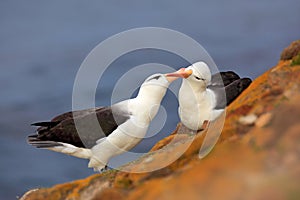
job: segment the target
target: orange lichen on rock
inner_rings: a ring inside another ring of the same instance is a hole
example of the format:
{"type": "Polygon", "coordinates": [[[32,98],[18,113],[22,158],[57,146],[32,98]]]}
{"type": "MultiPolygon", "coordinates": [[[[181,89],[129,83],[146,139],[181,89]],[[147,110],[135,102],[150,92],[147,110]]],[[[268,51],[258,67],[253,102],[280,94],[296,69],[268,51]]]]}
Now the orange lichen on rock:
{"type": "Polygon", "coordinates": [[[89,177],[83,180],[79,180],[68,183],[60,184],[53,187],[52,188],[48,188],[34,189],[34,191],[30,191],[21,198],[22,199],[30,199],[34,200],[47,199],[78,199],[81,197],[89,196],[89,190],[92,193],[96,192],[97,193],[103,189],[103,188],[107,188],[109,186],[108,181],[102,181],[101,179],[101,175],[97,174],[89,177]],[[39,192],[34,192],[37,191],[39,192]]]}
{"type": "MultiPolygon", "coordinates": [[[[102,174],[92,176],[86,179],[31,191],[22,197],[23,200],[44,199],[84,199],[88,200],[107,199],[129,199],[134,200],[143,199],[147,200],[158,199],[192,199],[295,199],[300,199],[300,122],[300,65],[291,66],[291,60],[299,41],[298,41],[282,53],[283,60],[279,61],[278,65],[272,68],[256,79],[227,109],[227,113],[223,131],[217,144],[210,154],[202,159],[199,159],[199,150],[203,144],[204,139],[208,137],[207,130],[198,132],[198,134],[185,134],[181,124],[179,123],[174,133],[157,143],[148,154],[133,162],[121,167],[125,171],[110,170],[102,174]],[[245,123],[241,123],[240,118],[250,116],[245,123]],[[165,162],[169,163],[167,167],[162,167],[165,162]],[[151,171],[154,167],[158,170],[151,171]],[[138,171],[142,173],[132,173],[138,171]]],[[[222,120],[215,120],[210,126],[222,126],[222,120]]]]}

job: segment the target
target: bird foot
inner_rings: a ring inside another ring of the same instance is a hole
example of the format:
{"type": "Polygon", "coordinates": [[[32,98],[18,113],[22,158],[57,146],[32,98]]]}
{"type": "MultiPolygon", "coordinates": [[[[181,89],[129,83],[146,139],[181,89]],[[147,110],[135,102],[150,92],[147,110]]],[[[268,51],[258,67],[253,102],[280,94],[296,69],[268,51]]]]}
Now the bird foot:
{"type": "Polygon", "coordinates": [[[205,120],[202,125],[200,129],[196,131],[197,130],[194,130],[190,129],[183,124],[180,125],[177,131],[178,134],[186,134],[193,135],[205,130],[209,127],[210,122],[209,120],[205,120]]]}
{"type": "Polygon", "coordinates": [[[210,121],[209,120],[205,120],[202,125],[200,129],[198,130],[201,131],[202,131],[208,128],[210,124],[210,121]]]}
{"type": "Polygon", "coordinates": [[[106,164],[104,164],[97,159],[98,158],[92,157],[90,160],[89,164],[88,165],[89,168],[93,168],[95,170],[93,171],[103,172],[103,171],[108,169],[106,164]]]}
{"type": "Polygon", "coordinates": [[[99,172],[102,173],[108,170],[109,169],[107,165],[103,166],[105,167],[98,167],[100,168],[97,167],[93,168],[95,172],[99,172]]]}

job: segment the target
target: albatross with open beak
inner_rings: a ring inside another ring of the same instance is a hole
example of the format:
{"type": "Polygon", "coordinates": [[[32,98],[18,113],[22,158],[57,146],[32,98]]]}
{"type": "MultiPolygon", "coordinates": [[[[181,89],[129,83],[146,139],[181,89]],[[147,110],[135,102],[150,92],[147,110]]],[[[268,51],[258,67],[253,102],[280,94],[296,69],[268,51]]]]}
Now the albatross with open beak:
{"type": "Polygon", "coordinates": [[[178,110],[181,121],[186,127],[192,130],[200,130],[206,127],[206,122],[213,121],[221,115],[227,105],[228,105],[236,98],[250,85],[252,79],[246,78],[241,79],[237,74],[231,71],[226,72],[222,72],[219,74],[212,75],[210,70],[206,63],[202,62],[197,62],[186,68],[182,68],[175,73],[169,74],[167,76],[180,77],[184,77],[179,92],[179,108],[178,110]],[[185,73],[185,77],[181,75],[185,73]]]}
{"type": "MultiPolygon", "coordinates": [[[[129,150],[138,144],[146,134],[149,124],[158,112],[159,106],[163,98],[170,83],[176,79],[176,77],[168,76],[168,74],[154,74],[147,78],[141,86],[137,97],[123,101],[108,107],[100,107],[84,110],[64,113],[54,118],[48,122],[38,122],[31,125],[39,126],[35,135],[28,136],[28,143],[36,147],[50,150],[90,160],[88,166],[100,171],[104,169],[111,158],[129,150]],[[100,131],[96,132],[93,125],[89,123],[95,115],[101,128],[100,131]],[[84,133],[78,134],[75,124],[83,127],[84,133]]],[[[180,74],[184,71],[179,71],[176,73],[180,74]]]]}

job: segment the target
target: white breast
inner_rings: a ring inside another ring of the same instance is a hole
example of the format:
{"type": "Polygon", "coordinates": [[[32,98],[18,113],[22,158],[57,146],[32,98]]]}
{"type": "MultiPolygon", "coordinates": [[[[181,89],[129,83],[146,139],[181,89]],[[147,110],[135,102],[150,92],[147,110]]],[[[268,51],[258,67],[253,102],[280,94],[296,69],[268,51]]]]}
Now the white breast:
{"type": "Polygon", "coordinates": [[[198,92],[194,92],[191,88],[182,86],[184,87],[180,88],[179,95],[179,115],[182,123],[187,127],[193,130],[200,130],[205,120],[211,121],[214,120],[219,116],[222,111],[223,110],[214,110],[215,104],[216,104],[215,97],[214,93],[210,90],[206,90],[202,92],[196,91],[198,92]]]}
{"type": "Polygon", "coordinates": [[[100,139],[97,143],[92,149],[93,157],[98,160],[102,163],[107,163],[110,158],[125,152],[129,150],[138,144],[146,135],[149,124],[149,120],[147,119],[141,120],[139,115],[142,113],[137,113],[136,108],[136,101],[131,101],[122,102],[122,107],[129,110],[133,113],[128,120],[122,124],[119,125],[117,129],[113,131],[110,135],[105,138],[100,139]]]}

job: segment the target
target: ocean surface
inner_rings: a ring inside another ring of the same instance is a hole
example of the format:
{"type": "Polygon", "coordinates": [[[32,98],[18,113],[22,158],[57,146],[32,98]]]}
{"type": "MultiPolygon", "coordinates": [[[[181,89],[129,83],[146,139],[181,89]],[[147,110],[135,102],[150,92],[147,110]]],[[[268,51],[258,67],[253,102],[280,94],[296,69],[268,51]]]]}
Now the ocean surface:
{"type": "MultiPolygon", "coordinates": [[[[234,70],[242,76],[255,78],[277,63],[283,48],[287,46],[292,41],[300,38],[300,4],[299,0],[229,1],[199,1],[193,0],[178,2],[169,0],[156,2],[128,1],[96,1],[62,0],[42,1],[33,0],[21,1],[10,0],[0,2],[0,109],[0,156],[1,160],[0,171],[0,199],[7,200],[14,199],[30,189],[40,187],[48,187],[52,185],[86,177],[94,173],[87,166],[88,161],[44,150],[35,149],[26,143],[26,136],[35,132],[34,128],[29,126],[33,122],[50,119],[55,115],[71,110],[72,106],[72,90],[76,74],[81,64],[90,51],[102,41],[115,34],[129,29],[141,27],[162,27],[179,31],[191,37],[203,46],[208,52],[221,70],[234,70]]],[[[165,52],[152,49],[130,53],[122,56],[111,65],[99,83],[96,95],[96,105],[110,105],[110,98],[114,84],[127,71],[135,66],[147,63],[160,63],[176,68],[188,65],[186,61],[175,55],[165,52]]],[[[146,151],[160,139],[172,132],[178,122],[177,109],[177,101],[174,94],[169,92],[162,103],[167,113],[167,120],[159,134],[138,146],[136,151],[146,151]]]]}

